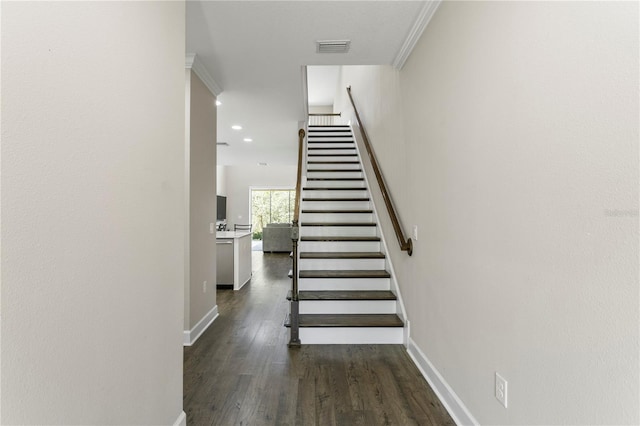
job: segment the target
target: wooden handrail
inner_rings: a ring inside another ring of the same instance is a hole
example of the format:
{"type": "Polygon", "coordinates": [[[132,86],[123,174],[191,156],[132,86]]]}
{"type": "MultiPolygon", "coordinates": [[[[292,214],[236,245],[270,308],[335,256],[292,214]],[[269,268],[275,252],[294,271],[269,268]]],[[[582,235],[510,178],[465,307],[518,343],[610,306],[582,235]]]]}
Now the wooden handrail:
{"type": "Polygon", "coordinates": [[[347,87],[347,92],[355,113],[355,117],[362,134],[364,144],[366,148],[368,156],[373,168],[375,176],[388,212],[401,250],[406,251],[410,257],[412,254],[412,240],[405,237],[396,212],[386,186],[384,179],[374,152],[371,146],[366,132],[353,99],[351,92],[351,86],[347,87]]]}

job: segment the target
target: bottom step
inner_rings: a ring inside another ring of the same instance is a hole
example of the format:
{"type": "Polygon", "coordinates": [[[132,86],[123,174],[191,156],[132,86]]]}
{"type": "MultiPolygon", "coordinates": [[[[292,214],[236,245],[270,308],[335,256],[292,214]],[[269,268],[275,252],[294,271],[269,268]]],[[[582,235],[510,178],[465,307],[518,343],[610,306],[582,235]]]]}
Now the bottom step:
{"type": "MultiPolygon", "coordinates": [[[[404,330],[402,320],[394,314],[300,314],[300,321],[299,336],[302,344],[404,344],[404,330]]],[[[284,325],[290,328],[290,318],[288,314],[284,325]]]]}

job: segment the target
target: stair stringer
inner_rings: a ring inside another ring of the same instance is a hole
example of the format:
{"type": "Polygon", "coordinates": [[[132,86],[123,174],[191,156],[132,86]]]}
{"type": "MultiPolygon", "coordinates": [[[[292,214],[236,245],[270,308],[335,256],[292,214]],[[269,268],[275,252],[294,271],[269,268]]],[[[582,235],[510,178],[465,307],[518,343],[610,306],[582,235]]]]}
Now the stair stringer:
{"type": "MultiPolygon", "coordinates": [[[[380,218],[375,200],[372,193],[372,187],[367,168],[364,165],[365,157],[370,166],[370,161],[365,149],[359,127],[357,130],[352,124],[349,124],[355,144],[357,153],[361,164],[362,174],[365,180],[365,186],[369,192],[371,209],[373,210],[373,215],[374,221],[378,224],[377,229],[377,236],[381,238],[380,243],[381,252],[385,254],[385,262],[387,270],[390,274],[390,290],[397,296],[396,305],[396,313],[404,323],[404,331],[403,345],[408,348],[409,338],[409,328],[410,324],[406,312],[404,303],[391,257],[389,252],[387,242],[381,224],[380,218]]],[[[375,175],[372,182],[376,182],[375,175]]]]}

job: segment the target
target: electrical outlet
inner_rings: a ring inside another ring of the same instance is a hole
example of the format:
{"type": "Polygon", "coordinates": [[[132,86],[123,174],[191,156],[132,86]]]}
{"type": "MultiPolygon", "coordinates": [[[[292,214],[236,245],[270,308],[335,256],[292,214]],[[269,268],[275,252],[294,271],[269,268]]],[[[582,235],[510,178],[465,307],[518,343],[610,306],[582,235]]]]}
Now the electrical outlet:
{"type": "Polygon", "coordinates": [[[507,396],[508,396],[507,392],[508,388],[507,386],[508,384],[506,380],[496,372],[495,375],[495,396],[502,405],[507,409],[507,403],[508,401],[507,396]]]}
{"type": "Polygon", "coordinates": [[[413,238],[416,242],[418,239],[418,227],[417,225],[413,225],[412,234],[413,232],[413,238]]]}
{"type": "Polygon", "coordinates": [[[206,293],[207,289],[207,281],[204,281],[203,284],[203,293],[206,293]]]}

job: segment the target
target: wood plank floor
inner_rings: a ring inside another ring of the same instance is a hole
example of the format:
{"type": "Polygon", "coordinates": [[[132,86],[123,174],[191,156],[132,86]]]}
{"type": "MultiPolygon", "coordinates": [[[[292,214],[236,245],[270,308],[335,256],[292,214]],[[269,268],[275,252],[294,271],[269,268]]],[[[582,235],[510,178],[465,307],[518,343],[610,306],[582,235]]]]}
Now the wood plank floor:
{"type": "Polygon", "coordinates": [[[189,426],[214,425],[379,425],[455,425],[401,345],[317,345],[291,349],[287,348],[288,330],[282,325],[288,308],[285,298],[290,285],[287,273],[292,266],[288,254],[265,254],[253,252],[253,279],[239,291],[218,289],[217,299],[220,315],[192,347],[184,347],[184,408],[189,426]]]}

